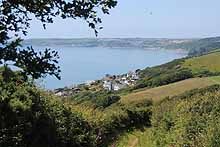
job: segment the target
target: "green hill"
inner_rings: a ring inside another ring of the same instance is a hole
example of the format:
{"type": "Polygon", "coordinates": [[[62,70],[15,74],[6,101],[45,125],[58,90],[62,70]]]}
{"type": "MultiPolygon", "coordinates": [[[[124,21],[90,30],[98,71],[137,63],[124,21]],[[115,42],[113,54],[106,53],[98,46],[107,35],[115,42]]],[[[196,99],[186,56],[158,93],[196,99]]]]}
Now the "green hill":
{"type": "MultiPolygon", "coordinates": [[[[145,137],[149,135],[149,130],[153,130],[152,123],[155,112],[159,111],[157,106],[163,103],[168,99],[172,99],[172,97],[181,97],[178,95],[183,95],[194,89],[199,89],[218,84],[220,84],[219,69],[218,67],[213,70],[213,67],[217,67],[220,65],[216,61],[220,56],[219,52],[215,52],[198,57],[175,60],[167,64],[145,69],[140,72],[141,77],[136,86],[116,92],[108,92],[104,91],[100,92],[91,92],[82,93],[72,97],[72,101],[68,100],[67,104],[71,106],[73,111],[76,112],[81,113],[86,120],[101,130],[102,130],[103,143],[99,145],[105,146],[112,142],[115,142],[119,136],[118,146],[133,146],[137,143],[141,143],[136,146],[148,146],[154,142],[154,138],[146,142],[145,137]],[[120,99],[110,104],[108,97],[115,95],[120,96],[120,99]],[[147,131],[139,131],[140,127],[147,131]],[[109,106],[105,104],[109,102],[109,106]],[[109,139],[110,135],[112,139],[109,139]]],[[[196,90],[198,94],[207,90],[204,89],[200,90],[196,90]]],[[[208,89],[213,89],[212,87],[208,89]]]]}
{"type": "Polygon", "coordinates": [[[161,86],[187,79],[191,78],[202,77],[215,76],[220,75],[220,63],[219,65],[218,61],[220,58],[220,53],[217,49],[216,51],[202,56],[195,57],[182,59],[178,59],[168,63],[159,66],[148,68],[145,69],[140,71],[140,78],[136,85],[135,85],[134,89],[144,88],[148,87],[149,88],[161,86]]]}
{"type": "Polygon", "coordinates": [[[152,109],[153,113],[152,118],[152,127],[140,130],[136,130],[123,135],[118,140],[116,146],[121,147],[165,147],[172,146],[179,147],[183,146],[208,147],[218,147],[220,144],[219,136],[220,136],[219,124],[220,120],[219,110],[220,106],[220,92],[219,94],[220,86],[212,86],[207,88],[198,90],[194,90],[186,93],[182,95],[176,96],[172,98],[167,99],[156,105],[152,109]]]}
{"type": "Polygon", "coordinates": [[[191,56],[197,56],[201,55],[206,54],[209,52],[220,48],[220,37],[209,37],[211,38],[195,39],[182,42],[174,43],[166,45],[165,48],[170,49],[184,49],[189,51],[188,55],[191,56]]]}
{"type": "Polygon", "coordinates": [[[209,77],[207,78],[194,78],[185,80],[170,84],[154,88],[148,89],[141,89],[137,91],[139,92],[134,92],[130,94],[126,95],[122,97],[121,102],[126,103],[135,103],[140,102],[146,99],[152,100],[154,102],[158,102],[162,100],[167,97],[170,97],[181,94],[185,92],[193,89],[202,88],[212,85],[217,84],[217,83],[220,84],[220,80],[219,79],[220,77],[209,77]],[[216,80],[213,80],[214,79],[216,80]]]}
{"type": "Polygon", "coordinates": [[[218,61],[220,54],[219,52],[213,52],[206,55],[190,58],[179,59],[159,66],[144,69],[140,71],[140,78],[136,85],[118,91],[92,90],[88,88],[83,91],[68,97],[59,97],[55,96],[51,93],[41,90],[28,81],[23,81],[19,74],[8,70],[12,77],[4,77],[4,69],[0,69],[0,135],[4,137],[0,139],[0,146],[14,146],[15,143],[21,146],[57,146],[92,147],[104,147],[109,145],[123,147],[148,147],[183,146],[214,146],[218,147],[220,144],[219,135],[220,137],[219,123],[220,113],[220,93],[220,69],[218,61]]]}
{"type": "Polygon", "coordinates": [[[186,60],[183,65],[184,68],[188,68],[192,70],[194,73],[198,73],[202,71],[205,71],[215,73],[220,73],[220,60],[219,62],[220,56],[220,52],[213,52],[215,53],[211,53],[203,56],[198,57],[194,57],[186,60]]]}
{"type": "MultiPolygon", "coordinates": [[[[117,146],[122,147],[140,147],[175,146],[212,146],[216,147],[220,145],[219,136],[219,132],[217,124],[219,123],[218,109],[214,109],[219,107],[219,86],[212,86],[208,88],[204,88],[199,90],[196,88],[200,88],[212,85],[220,84],[220,76],[210,76],[213,75],[219,75],[220,69],[220,63],[218,62],[220,55],[218,51],[201,56],[190,58],[169,63],[158,67],[154,67],[154,69],[147,69],[148,71],[158,69],[162,70],[165,66],[172,70],[176,67],[186,69],[192,72],[193,77],[204,77],[202,78],[197,78],[189,79],[154,88],[139,89],[129,94],[122,97],[122,101],[135,103],[143,101],[145,99],[151,99],[156,102],[153,106],[152,111],[152,127],[139,130],[139,129],[126,133],[119,138],[117,142],[117,146]],[[190,89],[197,89],[189,92],[190,89]]],[[[154,78],[161,77],[159,73],[158,75],[153,77],[154,78]]],[[[165,70],[162,75],[167,73],[165,70]]]]}

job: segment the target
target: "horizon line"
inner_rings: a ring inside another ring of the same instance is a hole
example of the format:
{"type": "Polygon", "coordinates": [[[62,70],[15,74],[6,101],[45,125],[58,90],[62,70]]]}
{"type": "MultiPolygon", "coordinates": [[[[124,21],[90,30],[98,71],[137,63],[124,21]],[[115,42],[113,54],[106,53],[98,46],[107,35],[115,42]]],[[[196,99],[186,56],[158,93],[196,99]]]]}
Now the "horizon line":
{"type": "Polygon", "coordinates": [[[211,38],[220,37],[220,36],[216,36],[214,37],[188,37],[190,38],[186,37],[181,38],[179,37],[175,37],[177,38],[171,37],[160,37],[162,38],[158,37],[99,37],[101,38],[97,37],[77,37],[79,38],[75,37],[61,37],[57,38],[53,37],[42,37],[42,38],[40,37],[26,38],[22,40],[30,40],[45,39],[61,39],[59,40],[64,39],[196,39],[211,38]]]}

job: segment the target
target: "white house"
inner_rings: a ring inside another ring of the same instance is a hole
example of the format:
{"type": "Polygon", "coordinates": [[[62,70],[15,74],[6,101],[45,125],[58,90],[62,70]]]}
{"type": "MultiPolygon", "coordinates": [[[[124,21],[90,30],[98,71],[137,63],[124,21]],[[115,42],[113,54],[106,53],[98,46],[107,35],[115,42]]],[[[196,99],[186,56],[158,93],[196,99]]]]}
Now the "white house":
{"type": "Polygon", "coordinates": [[[110,81],[104,81],[103,86],[103,88],[110,91],[113,90],[112,82],[110,81]]]}

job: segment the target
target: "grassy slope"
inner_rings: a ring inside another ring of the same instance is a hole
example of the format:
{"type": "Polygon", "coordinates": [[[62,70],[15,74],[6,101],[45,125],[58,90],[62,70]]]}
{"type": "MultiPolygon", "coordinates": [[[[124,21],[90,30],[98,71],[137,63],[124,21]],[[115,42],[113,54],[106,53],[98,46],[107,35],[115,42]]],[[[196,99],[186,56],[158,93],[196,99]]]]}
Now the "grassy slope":
{"type": "MultiPolygon", "coordinates": [[[[218,124],[220,120],[219,113],[219,105],[220,107],[219,98],[220,95],[219,90],[220,86],[215,90],[211,88],[209,92],[206,88],[201,90],[195,91],[190,94],[189,93],[174,97],[154,106],[153,111],[153,118],[152,122],[153,127],[140,130],[135,130],[124,135],[119,138],[117,142],[117,147],[153,147],[162,146],[160,147],[168,146],[166,147],[173,146],[216,146],[216,147],[220,145],[219,134],[220,133],[218,124]],[[167,126],[172,127],[167,129],[167,126]]],[[[220,84],[220,77],[211,77],[210,79],[220,84]]]]}
{"type": "MultiPolygon", "coordinates": [[[[181,94],[187,91],[198,88],[202,88],[219,83],[220,83],[220,77],[211,77],[213,78],[207,77],[209,78],[197,78],[189,79],[174,83],[167,85],[149,89],[142,89],[136,90],[136,92],[126,95],[122,96],[120,102],[122,104],[128,105],[131,104],[135,105],[136,104],[140,104],[149,99],[149,100],[153,100],[153,102],[158,102],[162,100],[167,97],[170,97],[181,94]]],[[[96,110],[92,104],[85,103],[81,103],[83,104],[75,104],[77,105],[72,104],[72,109],[75,111],[82,113],[83,116],[89,121],[93,121],[97,122],[101,121],[105,119],[109,116],[113,114],[120,113],[120,109],[118,109],[117,105],[113,105],[103,110],[97,109],[96,110]]]]}
{"type": "Polygon", "coordinates": [[[220,84],[220,76],[215,76],[213,77],[209,77],[209,79],[213,82],[217,84],[220,84]]]}
{"type": "Polygon", "coordinates": [[[152,134],[151,128],[146,128],[143,130],[135,130],[129,133],[125,134],[119,138],[116,144],[117,144],[117,147],[153,147],[153,142],[151,142],[151,132],[152,134]]]}
{"type": "Polygon", "coordinates": [[[220,79],[219,77],[216,77],[212,78],[197,78],[189,79],[182,81],[178,82],[163,86],[157,87],[156,88],[139,90],[138,92],[132,93],[122,97],[121,102],[124,103],[138,103],[146,99],[151,99],[154,101],[152,102],[157,102],[169,96],[171,97],[177,95],[178,95],[187,91],[198,88],[203,88],[211,85],[216,84],[216,80],[220,79]]]}
{"type": "MultiPolygon", "coordinates": [[[[168,96],[172,96],[180,94],[191,89],[200,88],[215,84],[220,84],[220,76],[214,76],[216,77],[198,78],[190,79],[163,86],[158,87],[150,89],[143,89],[131,94],[129,94],[123,97],[122,100],[124,103],[129,102],[127,103],[134,102],[140,102],[145,99],[151,99],[155,102],[157,102],[163,99],[168,96]]],[[[191,69],[194,74],[198,73],[205,70],[212,72],[220,72],[220,63],[218,62],[220,59],[220,52],[215,52],[206,55],[185,60],[185,61],[182,66],[182,67],[186,68],[191,69]]],[[[149,147],[154,146],[152,140],[151,141],[152,134],[151,127],[149,130],[149,128],[144,130],[136,130],[132,132],[125,134],[119,138],[117,145],[119,147],[145,147],[145,146],[149,147]]]]}
{"type": "MultiPolygon", "coordinates": [[[[205,78],[194,78],[185,80],[167,85],[149,89],[150,88],[140,89],[136,90],[131,93],[126,95],[122,95],[119,105],[117,103],[110,106],[105,109],[97,109],[91,104],[86,103],[78,104],[71,104],[72,108],[74,111],[82,113],[83,117],[92,122],[96,124],[100,124],[105,125],[105,121],[111,123],[112,116],[116,116],[120,118],[122,116],[127,115],[120,107],[121,104],[126,106],[130,106],[135,107],[136,104],[144,104],[145,100],[152,99],[154,103],[162,100],[167,97],[170,97],[178,95],[190,90],[198,88],[203,88],[212,85],[220,83],[220,77],[207,77],[205,78]]],[[[195,57],[191,59],[186,59],[180,67],[191,69],[195,73],[207,70],[211,72],[220,72],[220,68],[218,62],[217,62],[220,57],[220,53],[219,52],[215,53],[211,53],[200,57],[195,57]]],[[[146,143],[146,136],[150,137],[151,135],[149,129],[145,132],[137,130],[126,134],[120,138],[118,145],[122,147],[139,146],[141,147],[150,146],[149,139],[146,143]]],[[[174,64],[174,69],[176,66],[174,64]]]]}
{"type": "Polygon", "coordinates": [[[191,58],[192,59],[187,59],[183,65],[183,67],[187,68],[192,69],[192,71],[196,73],[202,70],[207,70],[211,72],[220,72],[220,52],[214,52],[216,53],[211,53],[203,56],[191,58]]]}

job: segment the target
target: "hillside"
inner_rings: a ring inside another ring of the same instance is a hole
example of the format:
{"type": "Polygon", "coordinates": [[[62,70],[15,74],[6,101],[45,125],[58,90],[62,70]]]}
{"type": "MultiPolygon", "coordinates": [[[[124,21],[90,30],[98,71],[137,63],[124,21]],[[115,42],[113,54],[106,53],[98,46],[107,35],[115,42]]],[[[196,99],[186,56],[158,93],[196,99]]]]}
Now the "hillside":
{"type": "Polygon", "coordinates": [[[219,127],[219,123],[220,119],[219,115],[220,99],[219,86],[212,86],[204,89],[190,91],[182,95],[176,96],[163,101],[153,107],[152,127],[139,130],[138,129],[128,133],[120,137],[118,141],[116,146],[121,147],[155,147],[174,146],[178,147],[183,146],[192,146],[201,147],[206,146],[217,147],[220,145],[219,134],[220,132],[219,127]]]}
{"type": "Polygon", "coordinates": [[[182,59],[178,59],[168,63],[158,66],[144,69],[140,71],[140,78],[136,85],[135,85],[134,89],[145,88],[149,88],[156,87],[169,84],[175,82],[191,78],[200,77],[204,77],[215,76],[220,75],[220,65],[218,61],[220,57],[220,53],[217,49],[216,52],[213,52],[202,56],[194,57],[189,57],[182,59]]]}
{"type": "Polygon", "coordinates": [[[220,0],[170,0],[153,1],[141,0],[137,1],[115,0],[0,0],[0,147],[220,147],[220,18],[219,12],[220,0]],[[207,37],[214,35],[219,36],[207,37]]]}
{"type": "Polygon", "coordinates": [[[130,48],[151,49],[168,49],[179,50],[179,49],[187,51],[189,56],[197,56],[205,54],[209,52],[217,49],[220,48],[220,37],[209,37],[211,38],[207,38],[197,39],[198,38],[190,39],[180,39],[158,38],[87,38],[65,39],[61,39],[57,38],[51,39],[28,39],[23,41],[23,45],[26,46],[31,45],[39,47],[43,46],[52,47],[59,47],[59,48],[64,46],[67,47],[95,47],[116,48],[130,48]]]}
{"type": "Polygon", "coordinates": [[[198,57],[194,57],[185,61],[183,65],[184,68],[188,68],[192,70],[194,73],[198,73],[202,71],[206,71],[214,73],[220,72],[220,60],[219,62],[220,56],[220,52],[214,52],[216,53],[212,53],[202,56],[198,57]]]}
{"type": "MultiPolygon", "coordinates": [[[[115,48],[119,47],[120,48],[148,48],[152,49],[165,48],[170,49],[167,47],[173,45],[171,44],[176,44],[190,42],[197,39],[174,39],[154,38],[88,38],[68,39],[63,39],[55,38],[53,39],[30,39],[24,40],[23,45],[27,45],[42,46],[53,46],[60,47],[58,46],[78,47],[100,47],[115,48]]],[[[176,49],[180,49],[178,48],[173,48],[176,49]]]]}
{"type": "MultiPolygon", "coordinates": [[[[220,76],[218,76],[220,71],[219,65],[216,61],[220,56],[220,52],[214,52],[209,54],[197,57],[181,59],[175,60],[169,63],[155,67],[143,69],[140,73],[141,77],[136,86],[116,92],[96,92],[92,94],[87,93],[73,96],[72,107],[73,111],[80,113],[90,122],[97,125],[101,130],[109,130],[102,135],[108,137],[110,134],[114,136],[113,143],[117,136],[121,136],[119,140],[118,144],[122,146],[133,146],[141,140],[146,141],[144,138],[148,134],[149,128],[149,115],[154,115],[157,110],[156,106],[167,99],[167,98],[172,99],[172,97],[178,97],[179,95],[183,95],[189,91],[203,88],[217,84],[220,84],[220,76]],[[109,103],[108,96],[114,96],[117,95],[121,98],[112,103],[109,103]],[[147,127],[145,132],[140,131],[138,130],[139,126],[147,127]],[[108,101],[109,105],[104,104],[108,101]],[[143,119],[144,115],[147,118],[143,119]],[[131,121],[132,123],[127,123],[131,121]]],[[[196,90],[200,92],[205,90],[196,90]]],[[[145,144],[141,146],[145,147],[147,145],[145,144]]]]}
{"type": "Polygon", "coordinates": [[[177,48],[188,50],[189,52],[189,56],[197,56],[205,54],[209,52],[217,49],[220,48],[220,37],[211,37],[209,38],[197,39],[186,42],[182,42],[174,44],[167,45],[165,48],[172,49],[179,49],[177,48]]]}
{"type": "MultiPolygon", "coordinates": [[[[143,101],[145,99],[150,99],[156,102],[153,106],[152,110],[153,114],[152,119],[152,127],[140,130],[136,129],[121,136],[117,142],[117,146],[122,147],[143,147],[147,146],[151,147],[164,146],[181,146],[185,145],[192,146],[219,146],[219,141],[216,135],[220,131],[213,132],[212,130],[216,128],[215,123],[219,121],[218,116],[213,113],[211,108],[220,106],[216,101],[219,101],[219,86],[213,86],[206,88],[203,87],[217,84],[220,85],[220,76],[210,76],[213,75],[219,75],[220,69],[220,65],[218,61],[220,56],[220,52],[214,52],[202,56],[184,59],[173,66],[169,66],[171,70],[178,65],[179,68],[185,68],[192,71],[192,75],[195,77],[199,76],[204,78],[197,78],[189,79],[166,85],[154,88],[137,89],[136,92],[123,96],[122,101],[135,103],[143,101]],[[197,89],[196,86],[199,88],[204,88],[199,90],[192,90],[189,92],[190,88],[197,89]],[[207,111],[206,107],[210,107],[209,111],[207,111]],[[201,112],[204,115],[199,116],[201,112]],[[208,122],[206,116],[209,116],[208,122]],[[205,103],[203,105],[197,103],[205,103]],[[209,113],[213,114],[211,117],[209,113]]],[[[156,67],[161,69],[162,66],[156,67]]],[[[168,64],[172,65],[172,62],[168,64]]]]}
{"type": "Polygon", "coordinates": [[[220,81],[216,80],[215,81],[212,79],[217,79],[220,77],[212,77],[208,78],[194,78],[181,81],[163,86],[158,87],[144,90],[145,89],[139,89],[138,92],[134,92],[130,94],[123,96],[122,95],[121,102],[124,103],[135,103],[140,102],[146,99],[152,100],[154,102],[158,102],[162,100],[167,97],[170,97],[181,94],[185,92],[193,89],[202,88],[215,84],[220,84],[220,81]]]}
{"type": "Polygon", "coordinates": [[[54,94],[41,90],[28,81],[23,81],[19,71],[15,73],[9,69],[0,68],[0,90],[1,100],[0,110],[1,115],[0,128],[0,133],[6,134],[4,139],[0,140],[0,146],[11,146],[16,143],[22,146],[37,144],[37,146],[53,146],[55,142],[61,146],[98,147],[106,147],[110,145],[122,147],[134,147],[181,146],[214,146],[218,147],[220,143],[219,138],[220,131],[218,125],[220,121],[219,111],[220,70],[217,60],[220,59],[220,53],[217,51],[201,56],[183,58],[161,65],[140,70],[139,74],[140,78],[134,86],[129,87],[116,91],[108,91],[101,88],[97,89],[86,87],[81,91],[65,97],[54,96],[54,94]],[[5,77],[5,72],[10,73],[11,77],[5,77]],[[52,136],[44,142],[45,136],[52,136]],[[26,135],[26,131],[32,133],[26,135]],[[30,139],[34,136],[35,140],[30,139]]]}

